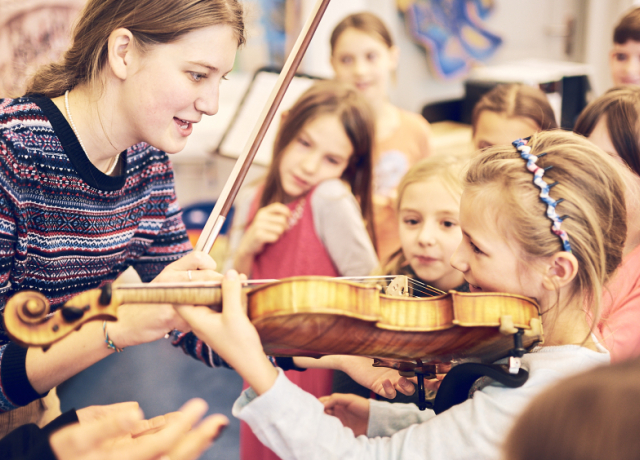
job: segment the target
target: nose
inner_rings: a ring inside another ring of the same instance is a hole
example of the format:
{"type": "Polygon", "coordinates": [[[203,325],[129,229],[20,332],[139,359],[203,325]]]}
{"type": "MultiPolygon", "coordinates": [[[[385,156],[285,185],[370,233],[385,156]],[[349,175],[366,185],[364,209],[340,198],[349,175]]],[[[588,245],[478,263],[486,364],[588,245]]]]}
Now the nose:
{"type": "Polygon", "coordinates": [[[300,164],[302,171],[309,176],[315,174],[319,167],[319,163],[321,159],[321,157],[318,153],[314,152],[310,152],[304,156],[300,164]]]}
{"type": "Polygon", "coordinates": [[[418,243],[423,246],[432,246],[436,244],[435,231],[434,224],[431,222],[425,222],[422,227],[418,236],[418,243]]]}
{"type": "Polygon", "coordinates": [[[208,88],[199,95],[195,102],[195,108],[200,112],[207,115],[214,115],[218,112],[219,104],[219,84],[214,89],[208,88]]]}
{"type": "Polygon", "coordinates": [[[358,58],[356,60],[355,58],[354,69],[354,73],[359,76],[362,75],[366,74],[368,67],[364,59],[358,58]]]}
{"type": "Polygon", "coordinates": [[[467,260],[468,260],[465,254],[465,249],[463,246],[464,242],[463,240],[457,248],[452,255],[450,261],[451,266],[460,272],[465,273],[469,270],[469,266],[467,260]]]}

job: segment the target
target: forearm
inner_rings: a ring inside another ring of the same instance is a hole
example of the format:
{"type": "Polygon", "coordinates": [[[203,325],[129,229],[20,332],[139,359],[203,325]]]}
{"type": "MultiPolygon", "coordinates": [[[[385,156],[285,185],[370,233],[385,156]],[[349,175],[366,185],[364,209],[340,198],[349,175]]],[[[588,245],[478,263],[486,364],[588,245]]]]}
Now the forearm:
{"type": "Polygon", "coordinates": [[[243,273],[250,277],[253,262],[255,255],[252,253],[239,249],[235,257],[234,262],[234,269],[239,273],[243,273]]]}
{"type": "Polygon", "coordinates": [[[92,321],[84,325],[80,330],[73,333],[53,345],[44,353],[41,348],[32,347],[28,350],[26,360],[26,368],[27,376],[35,391],[39,393],[44,393],[114,352],[106,346],[102,329],[102,322],[92,321]]]}

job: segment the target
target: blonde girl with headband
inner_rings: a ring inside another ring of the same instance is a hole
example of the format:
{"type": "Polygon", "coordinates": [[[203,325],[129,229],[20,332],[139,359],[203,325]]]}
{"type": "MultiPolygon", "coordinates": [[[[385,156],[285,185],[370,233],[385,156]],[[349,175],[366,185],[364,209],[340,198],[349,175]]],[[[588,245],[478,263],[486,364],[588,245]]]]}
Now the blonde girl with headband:
{"type": "MultiPolygon", "coordinates": [[[[15,99],[0,99],[0,311],[11,296],[22,290],[37,290],[47,297],[54,312],[75,295],[110,283],[131,265],[144,281],[199,281],[217,279],[215,262],[205,254],[192,254],[174,188],[173,171],[168,155],[183,150],[196,122],[217,112],[220,84],[232,69],[237,49],[245,40],[242,4],[234,0],[88,0],[75,27],[71,45],[60,62],[41,67],[29,83],[26,95],[15,99]]],[[[91,322],[54,345],[45,354],[40,348],[21,348],[11,341],[0,325],[0,413],[5,411],[9,424],[0,423],[4,431],[16,425],[13,410],[38,400],[55,386],[98,361],[126,347],[157,340],[173,329],[188,327],[169,305],[122,306],[117,323],[91,322]]]]}
{"type": "Polygon", "coordinates": [[[500,84],[481,97],[474,107],[472,114],[472,141],[475,149],[483,149],[495,145],[508,145],[515,139],[528,137],[536,132],[558,128],[554,112],[546,96],[540,89],[525,84],[500,84]]]}
{"type": "MultiPolygon", "coordinates": [[[[371,214],[371,154],[374,132],[373,115],[364,97],[351,86],[335,81],[318,82],[304,93],[286,114],[277,133],[272,162],[264,180],[244,193],[245,197],[238,206],[230,239],[230,249],[235,269],[254,279],[279,279],[294,276],[367,276],[378,263],[373,243],[374,237],[371,214]]],[[[303,372],[292,369],[288,374],[289,378],[303,389],[318,397],[330,394],[333,371],[326,369],[309,369],[303,372]]],[[[250,429],[244,423],[241,427],[241,458],[251,460],[277,458],[255,438],[250,429]]]]}
{"type": "Polygon", "coordinates": [[[604,292],[602,313],[598,326],[598,330],[611,353],[612,363],[640,355],[640,329],[637,325],[640,321],[640,146],[640,86],[627,86],[611,89],[588,105],[580,115],[574,128],[574,132],[581,134],[628,167],[627,190],[627,235],[623,262],[604,292]]]}
{"type": "MultiPolygon", "coordinates": [[[[401,246],[390,258],[387,263],[373,274],[388,276],[405,275],[417,282],[412,294],[419,297],[427,295],[428,288],[420,285],[428,285],[446,292],[453,290],[464,292],[469,290],[462,274],[450,265],[450,259],[462,239],[459,216],[463,171],[468,160],[439,155],[421,161],[414,165],[403,178],[398,187],[398,202],[397,206],[399,233],[401,246]]],[[[356,383],[344,372],[334,371],[333,393],[349,393],[368,397],[370,390],[356,383]]],[[[397,395],[392,402],[416,402],[417,394],[409,396],[397,395]]]]}
{"type": "Polygon", "coordinates": [[[626,233],[624,187],[617,162],[582,137],[560,131],[535,134],[530,141],[491,147],[472,160],[465,178],[460,210],[462,241],[452,258],[452,265],[462,272],[472,291],[511,293],[535,298],[540,306],[545,341],[522,358],[522,367],[529,372],[528,381],[518,388],[509,388],[485,378],[475,384],[471,398],[437,415],[430,411],[420,412],[415,408],[363,399],[342,408],[352,420],[355,431],[346,428],[335,418],[327,415],[318,400],[295,387],[264,355],[258,335],[241,307],[239,277],[231,271],[223,281],[224,310],[221,314],[199,307],[179,307],[179,312],[203,338],[249,382],[252,388],[244,392],[234,405],[234,414],[249,424],[260,439],[283,458],[311,460],[363,458],[498,459],[502,443],[515,420],[537,394],[560,379],[609,362],[609,353],[595,341],[587,314],[598,315],[603,287],[620,262],[626,233]]]}
{"type": "Polygon", "coordinates": [[[374,170],[374,212],[376,233],[378,238],[377,251],[381,260],[385,260],[398,246],[399,241],[394,204],[395,190],[400,180],[412,165],[431,154],[431,130],[427,121],[421,116],[401,109],[393,105],[389,99],[389,85],[398,66],[399,52],[386,25],[379,17],[367,12],[349,15],[335,27],[330,39],[331,51],[331,63],[337,80],[352,84],[364,95],[374,110],[376,131],[373,166],[374,170]]]}

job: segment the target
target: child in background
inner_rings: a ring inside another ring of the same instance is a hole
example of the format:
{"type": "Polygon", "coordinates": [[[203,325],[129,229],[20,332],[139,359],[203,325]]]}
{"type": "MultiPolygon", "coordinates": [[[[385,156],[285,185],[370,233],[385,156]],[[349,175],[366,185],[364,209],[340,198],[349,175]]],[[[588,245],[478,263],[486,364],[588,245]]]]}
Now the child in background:
{"type": "Polygon", "coordinates": [[[640,8],[635,8],[625,14],[614,30],[613,39],[613,48],[610,54],[610,68],[614,86],[629,85],[640,85],[640,8]]]}
{"type": "Polygon", "coordinates": [[[497,86],[483,96],[476,104],[472,113],[472,139],[475,149],[482,149],[495,145],[509,145],[515,139],[528,137],[534,133],[541,131],[558,128],[554,112],[545,94],[539,89],[524,84],[506,84],[497,86]]]}
{"type": "Polygon", "coordinates": [[[399,53],[385,24],[376,15],[364,12],[351,15],[342,20],[333,31],[330,41],[332,54],[331,61],[337,80],[353,84],[366,98],[374,110],[376,131],[373,166],[374,176],[374,218],[377,240],[377,249],[380,260],[384,260],[399,247],[399,241],[394,202],[395,190],[400,180],[414,163],[432,154],[430,145],[431,131],[428,122],[421,116],[398,108],[389,101],[388,87],[398,64],[399,53]]]}
{"type": "Polygon", "coordinates": [[[467,174],[460,209],[460,223],[464,239],[452,258],[453,265],[461,271],[473,292],[506,292],[535,298],[539,304],[545,336],[545,343],[522,357],[522,366],[529,371],[528,381],[521,387],[512,389],[484,378],[468,400],[436,416],[432,411],[419,412],[416,406],[392,404],[362,399],[361,411],[351,412],[356,425],[364,429],[368,437],[355,435],[335,418],[324,413],[323,405],[288,381],[265,356],[258,335],[241,307],[240,280],[235,272],[228,273],[223,282],[223,313],[216,313],[205,307],[177,307],[179,311],[200,337],[206,341],[250,383],[252,388],[243,393],[234,406],[234,414],[248,423],[263,442],[286,459],[354,459],[359,458],[494,459],[499,457],[501,445],[515,421],[536,395],[560,379],[609,362],[609,353],[595,342],[586,313],[598,314],[603,287],[620,262],[626,233],[624,187],[619,171],[621,166],[602,151],[583,138],[570,133],[555,131],[535,134],[530,141],[515,141],[513,146],[498,146],[488,149],[472,161],[467,174]]]}
{"type": "MultiPolygon", "coordinates": [[[[440,155],[423,160],[414,165],[404,177],[398,187],[398,221],[401,246],[379,272],[383,275],[405,275],[411,278],[446,292],[450,290],[468,291],[463,275],[449,264],[451,257],[462,240],[462,235],[459,224],[460,198],[462,194],[462,173],[466,161],[440,155]]],[[[353,393],[367,398],[370,394],[370,390],[356,383],[343,371],[334,371],[333,393],[353,393]]],[[[417,402],[417,393],[411,396],[397,395],[392,402],[417,402]]],[[[420,292],[416,291],[413,295],[420,296],[420,292]]]]}
{"type": "MultiPolygon", "coordinates": [[[[231,254],[235,254],[234,267],[254,279],[277,279],[294,276],[315,275],[334,276],[366,276],[378,265],[374,247],[371,213],[371,153],[374,131],[373,116],[365,98],[349,85],[333,81],[319,82],[302,95],[285,116],[276,139],[273,160],[264,182],[252,191],[249,201],[239,205],[231,238],[231,254]]],[[[317,397],[330,394],[333,371],[325,369],[309,369],[304,372],[288,371],[289,379],[317,397]]],[[[277,458],[256,439],[244,424],[241,429],[241,455],[243,459],[277,458]]]]}
{"type": "Polygon", "coordinates": [[[625,86],[610,90],[587,106],[577,120],[574,132],[583,135],[612,156],[628,166],[629,172],[626,182],[627,234],[623,261],[604,293],[602,314],[598,325],[598,329],[611,353],[612,363],[636,356],[640,356],[640,278],[640,200],[640,121],[640,86],[625,86]]]}

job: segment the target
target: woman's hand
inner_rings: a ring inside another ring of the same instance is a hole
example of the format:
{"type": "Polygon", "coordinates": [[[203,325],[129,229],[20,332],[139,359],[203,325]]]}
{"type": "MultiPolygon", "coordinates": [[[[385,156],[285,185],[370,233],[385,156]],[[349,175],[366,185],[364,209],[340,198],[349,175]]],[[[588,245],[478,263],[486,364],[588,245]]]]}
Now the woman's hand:
{"type": "MultiPolygon", "coordinates": [[[[107,330],[109,337],[117,347],[122,348],[155,341],[163,337],[169,332],[175,329],[185,332],[189,331],[190,327],[177,313],[171,304],[126,304],[119,307],[118,316],[118,321],[107,323],[107,330]]],[[[152,282],[195,282],[220,280],[223,276],[216,272],[216,262],[207,254],[200,252],[192,252],[167,266],[152,282]]]]}
{"type": "Polygon", "coordinates": [[[102,411],[92,407],[88,412],[78,411],[78,415],[81,422],[58,430],[50,438],[51,448],[59,460],[83,460],[89,458],[97,460],[155,460],[161,458],[169,458],[173,460],[190,460],[198,458],[220,434],[228,423],[228,419],[220,414],[208,417],[195,426],[208,409],[204,401],[196,399],[190,401],[181,408],[179,412],[165,415],[146,421],[142,419],[142,414],[136,403],[129,403],[107,406],[102,411]]]}
{"type": "Polygon", "coordinates": [[[162,282],[166,283],[214,281],[222,279],[222,275],[216,272],[216,262],[209,255],[199,251],[192,251],[192,252],[172,263],[166,266],[164,270],[151,282],[153,283],[162,282]]]}
{"type": "Polygon", "coordinates": [[[259,210],[243,236],[238,249],[239,254],[254,256],[262,252],[266,244],[275,243],[289,227],[288,221],[292,211],[286,206],[280,203],[273,203],[259,210]]]}
{"type": "Polygon", "coordinates": [[[366,435],[368,427],[370,404],[369,400],[353,394],[345,394],[335,393],[329,396],[321,397],[319,400],[325,405],[325,413],[337,417],[345,427],[351,428],[355,436],[366,435]]]}
{"type": "Polygon", "coordinates": [[[175,306],[178,312],[190,326],[196,335],[210,346],[216,352],[247,381],[257,394],[261,394],[270,389],[277,377],[277,371],[264,353],[260,339],[255,328],[247,316],[245,308],[241,299],[241,280],[236,271],[232,270],[225,275],[222,284],[222,290],[223,304],[222,313],[217,313],[207,307],[181,306],[175,306]]]}

